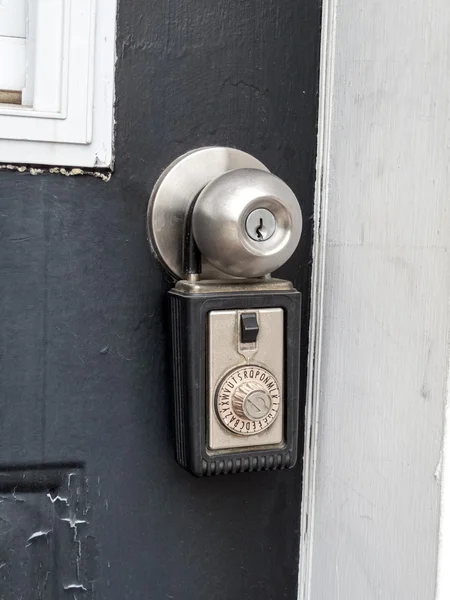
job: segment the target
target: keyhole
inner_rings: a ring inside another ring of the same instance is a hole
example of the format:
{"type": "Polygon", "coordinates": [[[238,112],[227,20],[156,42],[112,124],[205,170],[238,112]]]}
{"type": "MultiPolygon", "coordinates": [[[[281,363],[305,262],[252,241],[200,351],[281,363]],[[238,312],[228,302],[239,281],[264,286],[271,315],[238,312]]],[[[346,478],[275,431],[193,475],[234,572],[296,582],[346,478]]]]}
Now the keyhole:
{"type": "Polygon", "coordinates": [[[264,232],[262,231],[264,228],[263,220],[264,219],[260,218],[259,225],[256,229],[256,235],[259,240],[263,239],[265,231],[264,232]]]}
{"type": "Polygon", "coordinates": [[[245,224],[246,232],[250,238],[258,242],[263,242],[269,239],[274,233],[276,229],[276,221],[272,212],[265,208],[259,208],[252,211],[248,216],[245,224]]]}

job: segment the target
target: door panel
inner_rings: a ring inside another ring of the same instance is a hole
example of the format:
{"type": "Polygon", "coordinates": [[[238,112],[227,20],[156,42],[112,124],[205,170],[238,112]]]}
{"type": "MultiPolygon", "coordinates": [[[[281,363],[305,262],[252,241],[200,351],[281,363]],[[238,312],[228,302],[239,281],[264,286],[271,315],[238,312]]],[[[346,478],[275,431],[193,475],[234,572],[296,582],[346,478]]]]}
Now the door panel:
{"type": "MultiPolygon", "coordinates": [[[[196,479],[176,465],[170,412],[172,399],[166,293],[171,283],[147,248],[145,212],[152,185],[166,165],[183,152],[205,145],[233,145],[253,154],[290,185],[301,202],[305,227],[299,249],[279,273],[303,292],[302,402],[305,394],[311,243],[311,226],[315,161],[319,27],[320,10],[317,2],[212,2],[208,0],[152,2],[120,2],[118,28],[116,170],[108,184],[96,178],[0,172],[0,357],[0,480],[13,470],[19,480],[29,477],[29,486],[18,487],[10,480],[0,507],[0,519],[12,519],[12,504],[29,508],[26,537],[48,529],[42,551],[47,558],[53,547],[79,548],[74,568],[56,557],[54,578],[44,585],[47,560],[35,564],[43,593],[33,595],[31,577],[26,598],[167,599],[295,599],[297,591],[300,502],[302,463],[290,471],[255,473],[196,479]],[[49,468],[60,472],[58,484],[46,479],[49,468]],[[75,498],[76,512],[63,510],[70,498],[75,498]],[[76,491],[71,491],[69,478],[76,480],[76,491]]],[[[0,572],[0,595],[8,595],[18,555],[6,552],[0,572]]],[[[24,536],[13,538],[25,553],[35,547],[23,548],[24,536]]]]}

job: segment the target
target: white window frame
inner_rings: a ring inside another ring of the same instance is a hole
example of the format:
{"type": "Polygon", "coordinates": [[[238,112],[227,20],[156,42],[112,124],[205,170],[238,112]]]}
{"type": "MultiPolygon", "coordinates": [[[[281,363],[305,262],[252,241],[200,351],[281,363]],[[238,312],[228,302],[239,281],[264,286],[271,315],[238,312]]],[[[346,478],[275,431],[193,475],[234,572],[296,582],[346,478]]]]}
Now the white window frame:
{"type": "Polygon", "coordinates": [[[110,167],[113,159],[113,118],[116,0],[28,0],[27,47],[27,81],[23,96],[23,106],[0,104],[0,162],[93,167],[110,167]]]}

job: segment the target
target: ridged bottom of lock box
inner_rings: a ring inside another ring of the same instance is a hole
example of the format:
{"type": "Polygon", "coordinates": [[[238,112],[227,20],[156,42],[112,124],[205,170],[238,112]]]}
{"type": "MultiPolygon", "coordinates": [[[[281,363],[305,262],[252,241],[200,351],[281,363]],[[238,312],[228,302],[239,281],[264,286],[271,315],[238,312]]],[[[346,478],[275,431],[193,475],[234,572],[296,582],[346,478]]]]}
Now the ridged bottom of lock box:
{"type": "Polygon", "coordinates": [[[196,465],[192,465],[187,462],[185,447],[180,454],[179,451],[181,446],[177,443],[177,461],[182,467],[187,469],[197,476],[207,476],[222,475],[238,473],[281,470],[289,469],[295,466],[296,462],[296,458],[290,452],[267,454],[263,454],[256,456],[238,456],[240,457],[219,456],[213,459],[202,459],[200,468],[196,465]]]}
{"type": "Polygon", "coordinates": [[[270,470],[279,470],[293,467],[296,463],[291,461],[291,457],[289,453],[283,454],[271,454],[263,456],[251,457],[243,457],[230,459],[224,458],[210,461],[202,460],[203,474],[207,476],[242,472],[246,472],[270,470]]]}

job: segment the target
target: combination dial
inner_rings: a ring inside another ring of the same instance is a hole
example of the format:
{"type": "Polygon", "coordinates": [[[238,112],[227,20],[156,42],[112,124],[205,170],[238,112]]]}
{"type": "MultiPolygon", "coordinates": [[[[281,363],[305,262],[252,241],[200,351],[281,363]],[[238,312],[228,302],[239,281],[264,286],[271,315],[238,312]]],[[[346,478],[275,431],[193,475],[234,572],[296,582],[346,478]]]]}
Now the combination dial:
{"type": "Polygon", "coordinates": [[[275,421],[279,411],[281,396],[278,383],[272,374],[265,368],[257,365],[239,367],[228,373],[219,385],[216,392],[216,411],[221,422],[228,430],[241,435],[253,435],[265,430],[275,421]]]}

